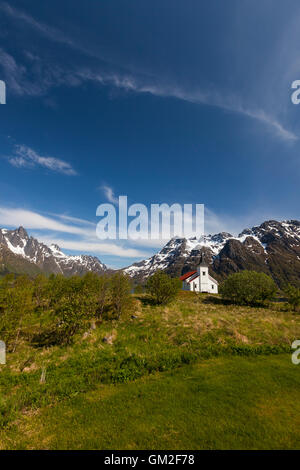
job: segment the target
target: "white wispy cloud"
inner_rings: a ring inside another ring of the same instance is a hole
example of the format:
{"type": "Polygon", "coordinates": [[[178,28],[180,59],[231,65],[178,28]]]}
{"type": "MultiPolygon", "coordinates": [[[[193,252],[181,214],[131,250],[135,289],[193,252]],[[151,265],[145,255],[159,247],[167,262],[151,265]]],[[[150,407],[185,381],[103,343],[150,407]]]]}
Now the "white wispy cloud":
{"type": "Polygon", "coordinates": [[[24,88],[24,84],[26,72],[25,66],[17,64],[13,56],[11,55],[2,48],[0,48],[0,64],[3,71],[3,77],[5,80],[7,86],[14,94],[19,95],[27,94],[32,95],[34,94],[34,85],[30,84],[24,88]]]}
{"type": "MultiPolygon", "coordinates": [[[[79,86],[86,81],[92,81],[105,86],[109,85],[129,92],[142,93],[148,93],[156,96],[173,98],[197,104],[211,106],[248,117],[267,127],[279,138],[288,142],[298,141],[299,136],[282,123],[279,117],[254,104],[250,106],[245,104],[244,100],[240,97],[224,90],[220,93],[216,90],[196,89],[192,90],[182,85],[173,83],[169,80],[162,79],[153,75],[139,74],[128,72],[109,72],[102,70],[97,70],[86,67],[68,69],[66,66],[44,63],[40,57],[31,57],[31,61],[38,62],[39,66],[36,69],[37,76],[35,81],[30,80],[28,74],[30,67],[17,64],[15,59],[6,51],[0,48],[0,62],[10,87],[16,94],[37,96],[46,93],[50,88],[63,85],[70,86],[79,86]]],[[[116,68],[118,64],[113,64],[105,57],[89,48],[82,45],[56,28],[51,27],[37,20],[31,16],[16,8],[12,7],[5,2],[0,2],[0,9],[13,19],[24,23],[50,40],[63,44],[83,54],[105,62],[116,68]]]]}
{"type": "MultiPolygon", "coordinates": [[[[51,217],[43,215],[37,212],[20,208],[11,208],[0,206],[0,228],[15,228],[21,225],[28,229],[33,236],[47,245],[56,244],[63,249],[76,253],[84,254],[85,253],[98,255],[101,260],[101,256],[108,256],[120,258],[118,262],[119,267],[124,267],[122,263],[122,258],[131,258],[135,261],[144,259],[149,257],[161,249],[163,245],[169,241],[169,239],[159,240],[149,240],[145,239],[135,240],[99,240],[96,235],[96,224],[83,219],[62,214],[56,214],[51,217]],[[60,221],[65,220],[66,224],[60,221]]],[[[238,235],[242,230],[262,223],[263,221],[273,219],[282,220],[288,217],[272,210],[268,211],[247,213],[234,217],[225,213],[219,214],[208,208],[205,208],[205,234],[213,234],[225,231],[230,233],[234,236],[238,235]]]]}
{"type": "MultiPolygon", "coordinates": [[[[252,110],[244,108],[241,108],[240,112],[237,108],[237,112],[243,114],[259,121],[265,124],[271,128],[278,136],[284,140],[293,142],[299,140],[299,136],[290,130],[286,128],[274,117],[268,114],[262,109],[252,110]]],[[[234,111],[234,107],[232,110],[234,111]]]]}
{"type": "Polygon", "coordinates": [[[25,24],[38,33],[51,41],[58,43],[71,48],[78,52],[95,59],[97,59],[112,65],[119,66],[119,64],[114,63],[108,55],[103,53],[103,51],[99,51],[99,48],[94,48],[90,43],[87,47],[83,45],[82,40],[78,41],[63,32],[59,29],[37,20],[32,16],[17,8],[10,5],[6,2],[0,1],[0,8],[3,12],[14,20],[25,24]]]}
{"type": "Polygon", "coordinates": [[[56,244],[63,249],[74,251],[82,253],[87,252],[97,253],[99,255],[106,255],[122,257],[127,258],[142,258],[148,256],[147,252],[132,248],[128,248],[114,243],[104,243],[99,241],[97,242],[82,240],[71,240],[62,238],[48,237],[40,236],[41,241],[47,245],[56,244]]]}
{"type": "Polygon", "coordinates": [[[96,227],[96,223],[92,222],[86,220],[81,218],[75,217],[65,214],[55,214],[51,213],[48,215],[51,215],[64,221],[74,223],[79,225],[96,227]]]}
{"type": "Polygon", "coordinates": [[[106,185],[102,185],[99,189],[102,191],[106,199],[113,204],[118,205],[119,200],[118,199],[115,195],[113,190],[110,186],[106,185]]]}
{"type": "Polygon", "coordinates": [[[59,30],[55,28],[49,26],[41,22],[36,20],[30,15],[21,10],[11,6],[5,2],[0,2],[0,9],[5,13],[14,19],[20,21],[27,23],[29,26],[53,41],[58,42],[74,47],[75,45],[73,41],[69,37],[65,35],[59,30]]]}
{"type": "Polygon", "coordinates": [[[51,217],[47,217],[38,213],[37,212],[20,208],[14,208],[0,207],[0,224],[3,228],[5,226],[16,227],[21,225],[28,229],[32,229],[47,230],[88,237],[95,236],[95,230],[76,226],[75,224],[65,224],[51,217]]]}
{"type": "MultiPolygon", "coordinates": [[[[136,87],[136,90],[145,93],[150,93],[154,95],[165,97],[172,97],[196,104],[200,104],[217,107],[223,110],[243,115],[258,121],[268,126],[280,138],[287,141],[295,141],[300,138],[292,131],[284,127],[277,118],[269,114],[262,109],[258,108],[249,108],[244,105],[240,97],[229,93],[219,93],[215,90],[211,91],[200,90],[188,91],[180,87],[151,85],[153,86],[148,86],[136,87]]],[[[134,83],[132,83],[132,89],[134,89],[134,83]]]]}
{"type": "Polygon", "coordinates": [[[18,96],[27,96],[38,97],[46,95],[50,89],[62,86],[73,87],[79,87],[83,82],[80,72],[76,68],[63,65],[59,65],[26,51],[25,50],[23,63],[18,62],[7,50],[0,48],[0,58],[1,78],[3,78],[7,86],[8,91],[18,96]]]}
{"type": "Polygon", "coordinates": [[[63,160],[57,158],[51,157],[47,157],[40,155],[35,151],[29,147],[25,145],[16,145],[14,149],[14,155],[9,158],[9,162],[14,166],[19,168],[23,167],[32,168],[38,166],[40,166],[52,171],[68,175],[76,175],[76,172],[69,163],[63,160]]]}
{"type": "Polygon", "coordinates": [[[153,80],[153,77],[137,76],[125,75],[121,76],[115,73],[111,74],[105,74],[85,69],[77,72],[77,77],[84,81],[88,80],[96,82],[103,85],[111,85],[129,92],[148,94],[164,98],[164,97],[173,98],[191,103],[216,107],[222,110],[246,116],[258,121],[269,127],[277,136],[286,141],[295,141],[300,138],[292,131],[286,128],[276,117],[269,114],[261,108],[251,108],[244,105],[241,98],[237,95],[224,92],[220,93],[216,90],[196,90],[190,91],[179,85],[174,85],[170,83],[159,82],[159,80],[153,80]]]}
{"type": "Polygon", "coordinates": [[[80,218],[58,214],[52,217],[45,216],[37,212],[20,208],[9,208],[0,206],[0,227],[11,228],[22,226],[29,230],[33,230],[32,234],[41,241],[48,245],[55,244],[59,245],[61,248],[82,254],[87,253],[94,253],[100,255],[108,255],[123,258],[137,258],[142,259],[150,255],[147,251],[131,246],[113,241],[102,241],[97,238],[96,233],[96,224],[80,218]],[[64,220],[69,223],[63,223],[59,220],[64,220]]]}

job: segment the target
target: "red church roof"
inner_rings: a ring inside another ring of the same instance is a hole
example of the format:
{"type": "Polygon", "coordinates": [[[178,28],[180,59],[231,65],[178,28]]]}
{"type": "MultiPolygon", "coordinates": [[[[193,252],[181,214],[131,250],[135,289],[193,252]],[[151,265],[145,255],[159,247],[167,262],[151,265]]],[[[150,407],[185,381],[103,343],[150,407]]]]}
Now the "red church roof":
{"type": "Polygon", "coordinates": [[[197,271],[195,270],[193,271],[191,271],[186,273],[180,277],[180,280],[183,281],[195,274],[197,271]]]}

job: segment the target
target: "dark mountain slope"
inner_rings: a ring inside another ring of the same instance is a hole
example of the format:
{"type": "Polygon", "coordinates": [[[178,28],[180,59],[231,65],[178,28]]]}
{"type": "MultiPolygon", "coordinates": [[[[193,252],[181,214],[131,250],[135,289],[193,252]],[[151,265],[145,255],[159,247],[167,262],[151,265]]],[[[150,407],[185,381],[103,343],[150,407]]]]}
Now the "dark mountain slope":
{"type": "Polygon", "coordinates": [[[245,269],[254,270],[267,273],[272,276],[279,286],[283,287],[287,282],[300,285],[300,222],[296,220],[280,222],[272,220],[263,223],[259,226],[244,230],[238,237],[234,237],[230,234],[223,232],[219,234],[206,236],[199,240],[194,239],[172,238],[161,251],[147,260],[132,265],[124,270],[138,282],[143,282],[159,268],[173,276],[178,276],[196,268],[200,261],[201,254],[205,253],[215,277],[220,281],[230,274],[245,269]]]}
{"type": "Polygon", "coordinates": [[[96,257],[84,255],[73,256],[69,256],[63,253],[57,245],[48,246],[29,236],[24,228],[21,227],[15,230],[0,229],[0,248],[3,254],[2,272],[12,272],[16,273],[25,272],[32,273],[39,272],[59,274],[67,276],[76,275],[82,275],[90,271],[102,274],[107,271],[107,267],[96,257]]]}

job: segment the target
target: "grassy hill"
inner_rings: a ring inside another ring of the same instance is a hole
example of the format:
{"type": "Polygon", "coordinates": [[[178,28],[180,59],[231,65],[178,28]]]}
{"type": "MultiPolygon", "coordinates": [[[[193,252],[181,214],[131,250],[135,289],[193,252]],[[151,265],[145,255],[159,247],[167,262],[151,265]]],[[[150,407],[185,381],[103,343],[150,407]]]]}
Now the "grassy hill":
{"type": "Polygon", "coordinates": [[[39,348],[26,340],[37,330],[39,324],[29,324],[25,336],[15,353],[8,354],[7,366],[1,366],[0,383],[1,396],[0,417],[3,430],[0,434],[0,448],[7,449],[77,449],[81,448],[98,449],[157,449],[300,448],[299,406],[300,367],[291,363],[291,343],[300,337],[300,316],[290,312],[285,304],[275,303],[268,308],[257,308],[223,305],[207,296],[181,292],[174,303],[166,307],[153,306],[146,296],[137,296],[130,312],[119,320],[105,321],[77,336],[74,345],[39,348]],[[39,383],[43,370],[46,383],[39,383]]]}

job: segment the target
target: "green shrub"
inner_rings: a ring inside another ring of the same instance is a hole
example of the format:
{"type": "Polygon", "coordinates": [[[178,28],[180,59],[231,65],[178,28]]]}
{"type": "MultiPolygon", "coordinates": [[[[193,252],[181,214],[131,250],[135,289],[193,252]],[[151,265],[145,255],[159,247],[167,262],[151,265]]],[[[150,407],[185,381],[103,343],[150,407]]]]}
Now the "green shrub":
{"type": "Polygon", "coordinates": [[[146,285],[147,290],[157,304],[166,304],[173,300],[181,288],[181,281],[176,278],[172,278],[166,274],[158,270],[154,275],[149,278],[146,285]]]}
{"type": "Polygon", "coordinates": [[[135,285],[134,292],[136,294],[143,294],[144,291],[144,287],[141,285],[137,285],[136,287],[135,285]]]}
{"type": "Polygon", "coordinates": [[[58,279],[57,290],[52,292],[53,297],[52,302],[54,305],[54,313],[56,324],[56,329],[58,342],[70,344],[75,334],[81,330],[82,330],[88,319],[90,319],[95,311],[95,297],[91,295],[87,295],[85,279],[77,277],[58,279]]]}
{"type": "Polygon", "coordinates": [[[118,319],[129,309],[132,303],[131,292],[131,283],[129,277],[120,272],[118,272],[111,277],[110,286],[111,303],[116,317],[118,319]]]}
{"type": "Polygon", "coordinates": [[[49,294],[48,290],[49,282],[47,278],[44,274],[40,274],[34,279],[33,296],[33,300],[35,304],[37,310],[41,310],[41,311],[49,305],[49,294]]]}
{"type": "Polygon", "coordinates": [[[276,285],[272,278],[264,273],[260,273],[253,271],[249,271],[245,270],[231,275],[220,285],[220,293],[222,298],[236,304],[245,305],[259,305],[273,298],[277,290],[276,285]]]}
{"type": "Polygon", "coordinates": [[[6,342],[9,351],[13,351],[16,349],[22,328],[27,315],[33,312],[32,292],[33,290],[33,285],[29,278],[25,276],[21,276],[15,279],[10,274],[2,280],[0,287],[0,338],[6,342]]]}
{"type": "Polygon", "coordinates": [[[295,287],[291,285],[290,285],[286,288],[285,293],[286,294],[288,301],[288,303],[293,307],[294,311],[297,311],[300,305],[300,289],[295,287]]]}
{"type": "Polygon", "coordinates": [[[90,272],[83,277],[83,284],[84,294],[89,297],[92,302],[90,303],[91,311],[91,315],[95,315],[98,319],[103,317],[104,311],[108,304],[110,300],[110,278],[106,275],[100,276],[94,273],[90,272]]]}

